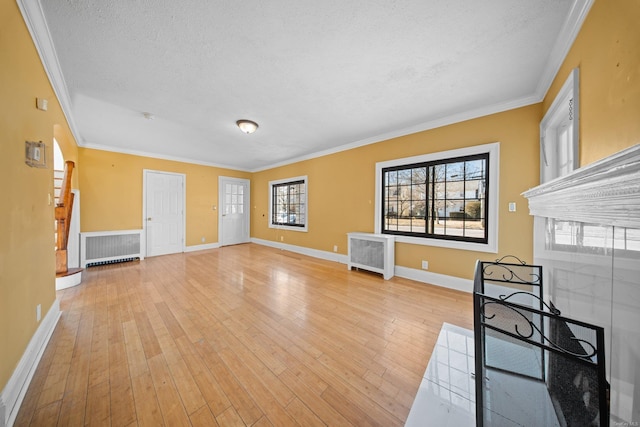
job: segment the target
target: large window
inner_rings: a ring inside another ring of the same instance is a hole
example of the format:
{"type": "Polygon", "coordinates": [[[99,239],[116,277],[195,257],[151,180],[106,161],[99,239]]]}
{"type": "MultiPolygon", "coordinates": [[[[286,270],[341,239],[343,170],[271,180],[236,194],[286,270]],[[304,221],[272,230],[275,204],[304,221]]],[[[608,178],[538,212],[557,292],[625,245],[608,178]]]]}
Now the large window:
{"type": "Polygon", "coordinates": [[[396,235],[396,241],[421,244],[491,252],[497,251],[497,192],[499,144],[497,143],[379,163],[377,167],[377,205],[376,232],[396,235]]]}
{"type": "Polygon", "coordinates": [[[445,238],[486,243],[487,239],[487,230],[486,223],[487,211],[488,155],[487,153],[473,156],[387,168],[383,168],[383,204],[384,208],[383,233],[436,238],[445,238]]]}
{"type": "Polygon", "coordinates": [[[307,176],[283,180],[273,181],[269,183],[271,199],[270,204],[270,227],[287,228],[298,230],[306,231],[307,227],[307,176]]]}

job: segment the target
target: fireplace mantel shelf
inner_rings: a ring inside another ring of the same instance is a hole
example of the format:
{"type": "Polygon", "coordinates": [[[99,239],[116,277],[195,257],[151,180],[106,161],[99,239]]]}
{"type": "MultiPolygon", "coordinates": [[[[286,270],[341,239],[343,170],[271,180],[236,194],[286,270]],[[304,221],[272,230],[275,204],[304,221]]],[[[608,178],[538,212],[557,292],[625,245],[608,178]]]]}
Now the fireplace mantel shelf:
{"type": "Polygon", "coordinates": [[[522,193],[528,200],[531,215],[558,219],[623,227],[640,228],[640,143],[597,162],[576,170],[572,173],[548,182],[522,193]]]}

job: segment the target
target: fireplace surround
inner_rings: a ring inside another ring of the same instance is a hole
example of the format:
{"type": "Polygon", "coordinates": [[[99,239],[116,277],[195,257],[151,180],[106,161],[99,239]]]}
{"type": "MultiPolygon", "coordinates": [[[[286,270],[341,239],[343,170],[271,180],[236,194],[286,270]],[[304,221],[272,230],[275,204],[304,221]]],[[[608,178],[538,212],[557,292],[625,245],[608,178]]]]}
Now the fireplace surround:
{"type": "Polygon", "coordinates": [[[640,425],[640,145],[636,145],[564,176],[548,182],[522,194],[529,200],[530,214],[534,216],[534,264],[542,266],[544,284],[543,299],[550,302],[561,311],[563,316],[603,327],[605,340],[606,379],[610,386],[610,425],[640,425]]]}

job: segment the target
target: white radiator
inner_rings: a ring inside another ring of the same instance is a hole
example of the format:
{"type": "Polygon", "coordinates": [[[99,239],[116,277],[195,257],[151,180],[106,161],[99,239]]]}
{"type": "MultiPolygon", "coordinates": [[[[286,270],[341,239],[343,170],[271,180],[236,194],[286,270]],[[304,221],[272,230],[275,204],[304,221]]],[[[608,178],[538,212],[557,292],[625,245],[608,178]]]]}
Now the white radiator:
{"type": "Polygon", "coordinates": [[[88,266],[139,259],[144,259],[144,249],[143,230],[122,230],[118,231],[112,231],[90,232],[80,233],[81,237],[81,267],[84,268],[88,266]]]}
{"type": "Polygon", "coordinates": [[[389,235],[362,233],[354,233],[348,233],[348,268],[350,271],[353,267],[375,272],[382,274],[385,280],[390,279],[394,274],[395,263],[394,246],[395,241],[394,236],[389,235]]]}

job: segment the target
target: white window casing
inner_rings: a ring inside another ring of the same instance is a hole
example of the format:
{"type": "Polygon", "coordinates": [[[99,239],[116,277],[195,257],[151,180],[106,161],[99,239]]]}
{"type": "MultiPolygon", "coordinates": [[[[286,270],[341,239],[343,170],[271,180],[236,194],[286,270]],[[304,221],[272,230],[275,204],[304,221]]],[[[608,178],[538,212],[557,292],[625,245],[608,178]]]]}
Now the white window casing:
{"type": "Polygon", "coordinates": [[[376,163],[375,192],[375,217],[374,221],[375,233],[382,233],[381,213],[383,209],[382,190],[382,169],[391,167],[443,160],[460,157],[470,156],[478,154],[489,153],[488,217],[486,221],[488,233],[487,243],[470,242],[432,238],[395,235],[395,241],[397,242],[483,252],[498,253],[499,170],[500,142],[486,144],[399,159],[397,159],[376,163]]]}

